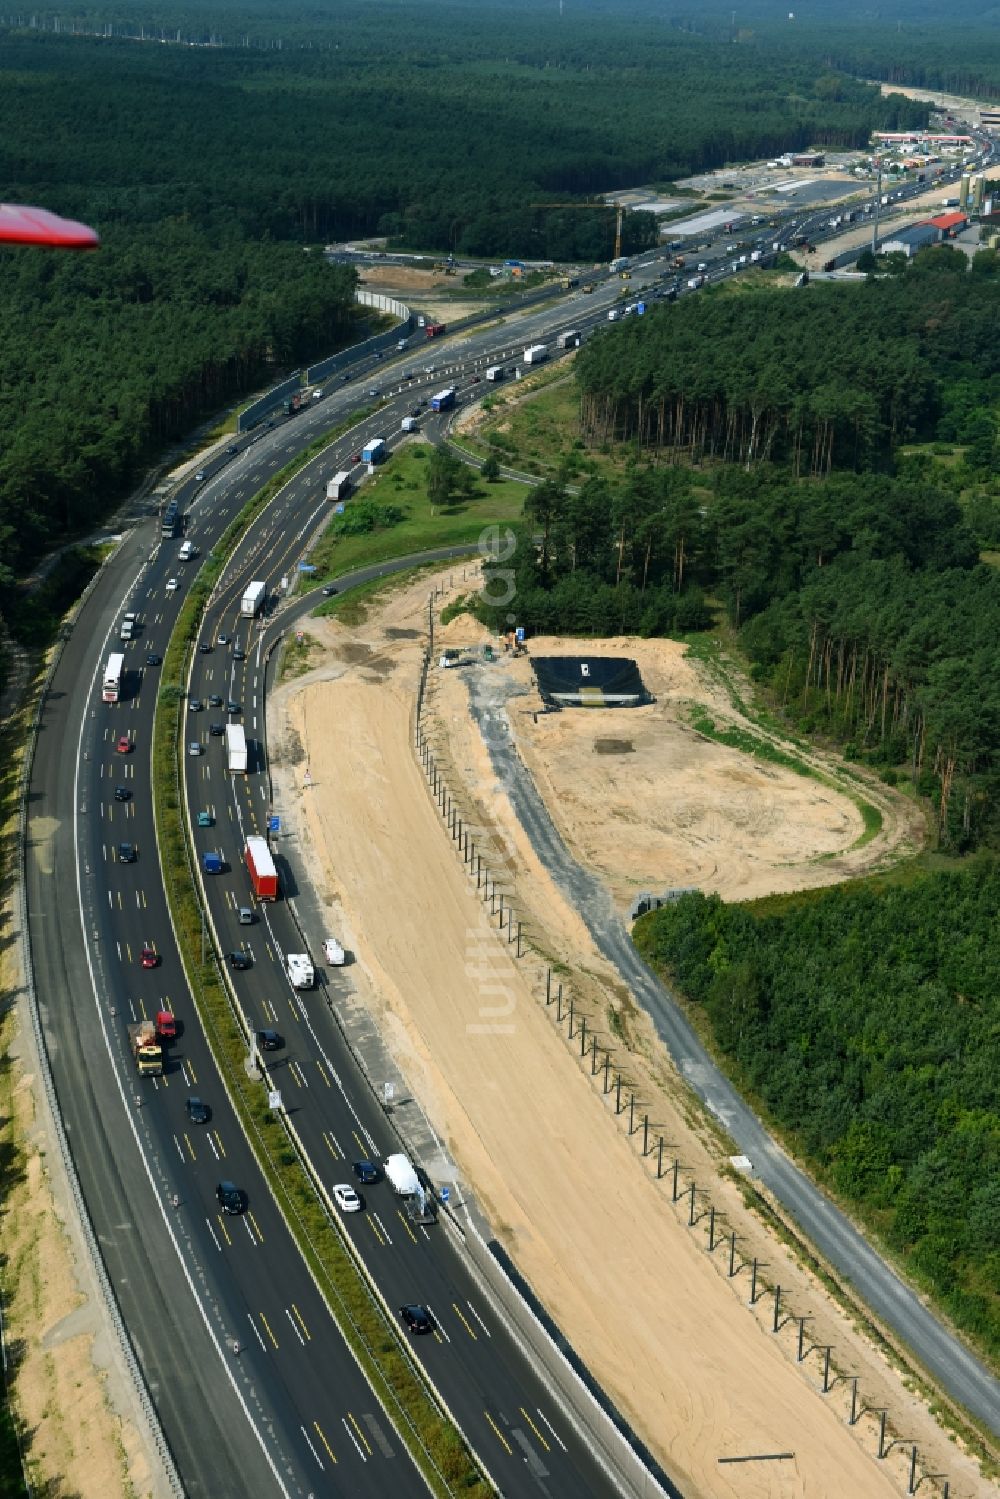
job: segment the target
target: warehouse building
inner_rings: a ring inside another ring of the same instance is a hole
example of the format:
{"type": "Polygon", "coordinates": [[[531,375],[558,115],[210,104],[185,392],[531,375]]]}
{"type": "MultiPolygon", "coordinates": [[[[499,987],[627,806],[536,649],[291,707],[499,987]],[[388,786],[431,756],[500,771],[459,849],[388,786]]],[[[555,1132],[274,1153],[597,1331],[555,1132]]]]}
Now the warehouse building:
{"type": "Polygon", "coordinates": [[[901,231],[891,239],[883,241],[880,247],[880,254],[902,253],[909,258],[922,249],[939,243],[942,237],[942,231],[932,223],[923,223],[901,231]]]}
{"type": "Polygon", "coordinates": [[[969,226],[968,216],[961,212],[948,212],[931,218],[926,222],[939,230],[942,238],[953,238],[969,226]]]}

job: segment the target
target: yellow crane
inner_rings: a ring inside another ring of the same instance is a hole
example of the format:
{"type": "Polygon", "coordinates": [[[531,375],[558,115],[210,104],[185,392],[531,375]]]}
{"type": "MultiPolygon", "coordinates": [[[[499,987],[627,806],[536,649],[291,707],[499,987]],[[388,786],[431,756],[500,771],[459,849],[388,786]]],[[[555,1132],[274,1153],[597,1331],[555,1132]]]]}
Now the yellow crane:
{"type": "Polygon", "coordinates": [[[616,211],[616,228],[614,254],[615,260],[621,256],[623,218],[626,211],[626,205],[616,201],[611,202],[553,202],[533,203],[529,206],[537,208],[570,209],[598,209],[604,211],[612,209],[616,211]]]}

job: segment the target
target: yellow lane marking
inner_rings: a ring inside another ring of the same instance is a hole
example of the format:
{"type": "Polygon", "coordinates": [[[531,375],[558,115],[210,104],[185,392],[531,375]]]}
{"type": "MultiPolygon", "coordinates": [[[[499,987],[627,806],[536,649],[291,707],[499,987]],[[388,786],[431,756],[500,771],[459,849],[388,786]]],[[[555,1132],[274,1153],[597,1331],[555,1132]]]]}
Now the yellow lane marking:
{"type": "Polygon", "coordinates": [[[366,1215],[366,1221],[378,1240],[379,1244],[384,1246],[385,1240],[378,1227],[370,1216],[366,1215]]]}
{"type": "Polygon", "coordinates": [[[546,1452],[551,1451],[550,1446],[541,1433],[524,1407],[520,1407],[521,1413],[533,1432],[535,1436],[546,1452]]]}
{"type": "Polygon", "coordinates": [[[248,1211],[247,1215],[260,1241],[263,1242],[263,1236],[260,1230],[253,1213],[248,1211]]]}
{"type": "Polygon", "coordinates": [[[332,1450],[328,1442],[326,1437],[318,1423],[314,1421],[314,1428],[330,1458],[333,1463],[337,1463],[337,1459],[332,1450]]]}
{"type": "Polygon", "coordinates": [[[347,1417],[353,1427],[360,1441],[367,1450],[370,1456],[373,1455],[373,1450],[367,1438],[352,1413],[348,1410],[347,1417]]]}
{"type": "Polygon", "coordinates": [[[509,1455],[513,1455],[512,1448],[490,1415],[486,1410],[484,1413],[488,1422],[498,1439],[509,1455]]]}
{"type": "Polygon", "coordinates": [[[470,1337],[475,1341],[478,1341],[477,1335],[457,1304],[453,1303],[453,1310],[455,1311],[470,1337]]]}
{"type": "Polygon", "coordinates": [[[183,1138],[190,1154],[192,1160],[196,1160],[196,1153],[187,1132],[185,1132],[183,1138]]]}
{"type": "Polygon", "coordinates": [[[272,1330],[264,1313],[260,1312],[260,1319],[275,1349],[279,1348],[278,1342],[272,1330]]]}
{"type": "Polygon", "coordinates": [[[224,1217],[220,1213],[217,1217],[221,1230],[227,1242],[231,1247],[232,1241],[225,1224],[224,1217]]]}
{"type": "Polygon", "coordinates": [[[397,1209],[397,1214],[400,1220],[414,1244],[418,1242],[415,1235],[401,1210],[397,1209]]]}
{"type": "Polygon", "coordinates": [[[294,1303],[291,1303],[291,1309],[298,1323],[303,1334],[307,1341],[311,1341],[311,1336],[302,1317],[294,1303]]]}

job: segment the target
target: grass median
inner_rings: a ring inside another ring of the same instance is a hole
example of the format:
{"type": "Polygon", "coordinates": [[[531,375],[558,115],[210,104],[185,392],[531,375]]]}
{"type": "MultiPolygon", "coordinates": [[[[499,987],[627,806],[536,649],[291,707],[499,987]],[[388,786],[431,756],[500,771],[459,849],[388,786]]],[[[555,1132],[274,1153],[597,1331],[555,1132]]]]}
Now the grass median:
{"type": "Polygon", "coordinates": [[[166,653],[157,704],[153,756],[154,815],[164,884],[190,989],[200,1021],[244,1131],[296,1241],[366,1377],[435,1495],[484,1494],[492,1491],[458,1429],[439,1406],[322,1205],[282,1123],[267,1106],[264,1084],[248,1079],[244,1064],[248,1048],[218,962],[212,953],[202,962],[202,910],[194,878],[195,854],[190,845],[180,785],[184,694],[188,657],[200,635],[204,607],[229,545],[288,476],[287,469],[251,502],[209,557],[184,605],[166,653]]]}

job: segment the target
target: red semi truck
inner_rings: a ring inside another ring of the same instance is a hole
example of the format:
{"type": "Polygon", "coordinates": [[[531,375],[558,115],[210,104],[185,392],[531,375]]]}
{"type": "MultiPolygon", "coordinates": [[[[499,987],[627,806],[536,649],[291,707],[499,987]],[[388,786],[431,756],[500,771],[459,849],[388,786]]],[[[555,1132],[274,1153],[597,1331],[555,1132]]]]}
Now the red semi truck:
{"type": "Polygon", "coordinates": [[[258,836],[252,836],[247,839],[245,854],[246,863],[255,895],[261,900],[273,900],[277,898],[278,888],[277,872],[266,840],[258,836]]]}
{"type": "Polygon", "coordinates": [[[443,335],[446,331],[447,325],[443,323],[425,323],[425,335],[428,339],[443,335]]]}

